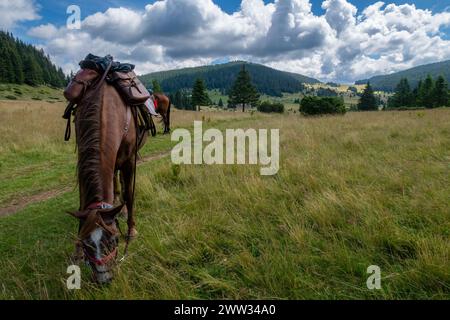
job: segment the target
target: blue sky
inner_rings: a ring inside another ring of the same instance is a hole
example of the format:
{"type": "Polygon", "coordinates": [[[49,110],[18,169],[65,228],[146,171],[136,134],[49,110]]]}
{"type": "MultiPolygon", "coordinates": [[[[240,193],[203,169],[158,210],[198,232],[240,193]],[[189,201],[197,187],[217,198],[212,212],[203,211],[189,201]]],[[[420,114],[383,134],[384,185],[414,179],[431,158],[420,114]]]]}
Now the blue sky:
{"type": "Polygon", "coordinates": [[[389,73],[423,64],[450,59],[450,0],[428,0],[384,1],[384,6],[372,0],[280,0],[276,1],[260,0],[161,0],[156,5],[154,0],[125,1],[121,0],[0,0],[0,29],[8,29],[25,41],[41,47],[67,72],[77,68],[77,62],[85,55],[91,52],[98,55],[111,54],[118,59],[136,64],[138,72],[142,73],[175,68],[188,67],[240,59],[260,63],[283,70],[300,73],[326,81],[350,82],[382,73],[389,73]],[[77,4],[81,9],[82,29],[69,31],[66,26],[66,8],[72,4],[77,4]],[[369,7],[368,14],[362,19],[357,18],[369,7]]]}
{"type": "MultiPolygon", "coordinates": [[[[63,0],[59,1],[51,0],[38,0],[39,9],[39,13],[42,17],[42,20],[24,23],[17,31],[20,36],[25,38],[30,42],[35,42],[35,39],[26,36],[26,29],[44,23],[53,23],[59,25],[64,24],[67,18],[65,11],[70,4],[74,4],[79,5],[82,10],[82,18],[97,12],[102,12],[112,7],[125,7],[137,10],[143,10],[146,4],[152,3],[156,0],[135,0],[131,1],[121,0],[63,0]]],[[[414,4],[417,8],[426,9],[436,12],[440,12],[446,10],[450,10],[450,0],[410,0],[408,1],[385,1],[386,3],[405,4],[405,3],[414,4]]],[[[240,9],[241,0],[213,0],[213,2],[220,6],[226,13],[232,13],[240,9]]],[[[370,0],[349,0],[354,5],[361,11],[369,5],[373,4],[378,1],[370,0]]],[[[320,15],[325,12],[321,7],[323,0],[311,0],[312,10],[316,15],[320,15]]],[[[264,0],[265,3],[275,2],[268,0],[264,0]]]]}

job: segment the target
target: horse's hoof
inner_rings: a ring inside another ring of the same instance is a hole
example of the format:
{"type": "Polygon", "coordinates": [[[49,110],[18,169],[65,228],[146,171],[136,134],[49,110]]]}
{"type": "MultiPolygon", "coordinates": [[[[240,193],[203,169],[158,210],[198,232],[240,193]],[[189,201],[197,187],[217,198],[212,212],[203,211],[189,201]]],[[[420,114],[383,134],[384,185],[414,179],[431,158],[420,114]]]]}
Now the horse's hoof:
{"type": "Polygon", "coordinates": [[[133,238],[137,237],[138,233],[136,229],[137,228],[132,227],[134,228],[132,228],[129,230],[129,234],[128,235],[130,239],[135,239],[133,238]]]}

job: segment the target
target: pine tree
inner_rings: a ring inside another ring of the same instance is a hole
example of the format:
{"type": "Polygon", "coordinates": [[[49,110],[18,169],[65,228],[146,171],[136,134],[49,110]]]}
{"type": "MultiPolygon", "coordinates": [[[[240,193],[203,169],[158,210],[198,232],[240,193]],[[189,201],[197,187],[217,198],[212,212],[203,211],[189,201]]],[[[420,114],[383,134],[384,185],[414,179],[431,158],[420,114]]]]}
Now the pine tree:
{"type": "Polygon", "coordinates": [[[24,83],[35,85],[43,84],[52,85],[56,87],[61,87],[65,85],[65,76],[62,70],[57,68],[51,61],[48,55],[45,55],[43,49],[39,50],[31,45],[28,45],[18,39],[14,38],[12,34],[0,31],[0,82],[23,84],[24,83]]]}
{"type": "Polygon", "coordinates": [[[434,106],[437,107],[448,106],[449,100],[448,85],[442,75],[440,75],[436,81],[434,91],[434,106]]]}
{"type": "Polygon", "coordinates": [[[192,103],[194,107],[201,106],[205,106],[210,104],[210,99],[206,91],[205,85],[203,80],[199,78],[195,82],[192,93],[192,103]]]}
{"type": "Polygon", "coordinates": [[[43,80],[42,71],[35,58],[31,55],[30,55],[25,59],[24,64],[24,79],[25,83],[31,85],[31,86],[35,86],[39,85],[43,83],[43,80]]]}
{"type": "Polygon", "coordinates": [[[16,47],[14,45],[9,51],[10,62],[12,66],[13,72],[12,82],[19,84],[22,84],[24,81],[23,65],[22,60],[18,52],[16,47]]]}
{"type": "Polygon", "coordinates": [[[195,110],[195,105],[193,105],[191,96],[190,96],[188,92],[184,91],[182,93],[182,103],[184,107],[184,109],[189,110],[195,110]]]}
{"type": "Polygon", "coordinates": [[[220,97],[218,104],[218,106],[222,108],[224,105],[222,100],[220,97]]]}
{"type": "Polygon", "coordinates": [[[155,78],[153,81],[152,79],[152,84],[153,92],[158,93],[162,93],[162,91],[161,87],[159,83],[155,78]]]}
{"type": "Polygon", "coordinates": [[[173,100],[174,105],[179,109],[185,109],[182,98],[182,95],[179,89],[175,94],[173,100]]]}
{"type": "Polygon", "coordinates": [[[260,96],[256,88],[252,83],[250,75],[246,69],[244,64],[241,70],[238,75],[231,89],[229,96],[229,104],[235,106],[242,104],[242,111],[245,112],[246,105],[250,105],[256,107],[259,103],[259,98],[260,96]]]}
{"type": "Polygon", "coordinates": [[[374,94],[374,92],[370,84],[370,82],[368,82],[365,89],[360,98],[360,100],[358,104],[358,110],[363,111],[367,111],[378,110],[377,100],[374,94]]]}
{"type": "Polygon", "coordinates": [[[414,97],[411,91],[411,89],[408,81],[407,78],[402,78],[396,88],[394,96],[390,99],[389,100],[389,108],[412,107],[413,107],[414,103],[414,97]]]}
{"type": "Polygon", "coordinates": [[[6,47],[0,47],[0,82],[5,83],[13,83],[14,81],[14,76],[13,67],[9,58],[9,56],[8,51],[6,47]]]}
{"type": "Polygon", "coordinates": [[[419,107],[419,93],[421,89],[423,84],[422,80],[419,80],[417,87],[412,91],[413,101],[414,107],[419,107]]]}
{"type": "Polygon", "coordinates": [[[428,75],[426,79],[423,82],[418,92],[418,102],[419,106],[429,108],[433,108],[434,106],[434,82],[431,76],[432,75],[428,75]]]}

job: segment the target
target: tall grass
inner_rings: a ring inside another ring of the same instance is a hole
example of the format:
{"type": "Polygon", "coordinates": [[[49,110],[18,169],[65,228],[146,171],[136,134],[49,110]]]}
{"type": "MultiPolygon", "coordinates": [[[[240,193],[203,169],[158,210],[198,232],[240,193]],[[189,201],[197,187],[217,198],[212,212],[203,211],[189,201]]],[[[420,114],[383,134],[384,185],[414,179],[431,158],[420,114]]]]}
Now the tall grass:
{"type": "MultiPolygon", "coordinates": [[[[77,207],[77,193],[68,193],[46,202],[31,206],[13,216],[0,218],[0,298],[127,299],[271,298],[278,299],[448,299],[450,292],[449,236],[450,231],[449,188],[450,142],[450,110],[432,110],[417,112],[390,112],[354,113],[337,117],[305,118],[294,116],[251,117],[238,121],[216,122],[219,127],[280,128],[281,161],[278,175],[271,177],[259,176],[259,166],[173,166],[167,158],[139,166],[137,187],[137,225],[140,235],[130,246],[131,256],[118,267],[116,281],[109,287],[99,288],[89,283],[89,273],[84,269],[81,291],[71,292],[65,289],[66,270],[76,231],[76,221],[62,212],[77,207]],[[371,291],[366,288],[367,268],[370,264],[380,266],[382,274],[382,289],[371,291]]],[[[180,126],[190,125],[194,117],[203,117],[195,113],[175,113],[187,122],[178,122],[180,126]]]]}
{"type": "MultiPolygon", "coordinates": [[[[63,139],[66,121],[61,118],[66,104],[34,101],[0,101],[0,136],[2,140],[0,147],[0,180],[7,182],[0,189],[0,205],[5,205],[15,200],[19,202],[22,197],[44,191],[66,186],[74,181],[76,156],[75,152],[74,133],[71,141],[67,144],[63,139]]],[[[234,112],[190,112],[174,110],[172,117],[172,128],[191,125],[194,120],[203,120],[210,125],[226,122],[236,117],[234,112]]],[[[141,153],[145,155],[149,153],[169,150],[171,145],[170,136],[159,136],[151,138],[141,153]]],[[[158,129],[162,131],[162,125],[156,120],[158,129]]]]}

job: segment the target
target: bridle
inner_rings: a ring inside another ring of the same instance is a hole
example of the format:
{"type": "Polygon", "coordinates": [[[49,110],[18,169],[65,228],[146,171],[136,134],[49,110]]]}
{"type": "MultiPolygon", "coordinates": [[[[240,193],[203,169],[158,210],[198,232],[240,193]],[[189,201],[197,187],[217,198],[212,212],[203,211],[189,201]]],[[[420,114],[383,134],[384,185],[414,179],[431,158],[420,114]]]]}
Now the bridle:
{"type": "MultiPolygon", "coordinates": [[[[100,259],[90,255],[86,248],[83,244],[81,240],[78,240],[78,245],[81,245],[86,262],[90,262],[98,266],[103,266],[107,264],[118,256],[118,246],[115,247],[108,255],[104,256],[100,259]]],[[[121,236],[125,238],[125,248],[123,257],[118,261],[120,262],[124,261],[128,254],[128,249],[129,245],[130,237],[129,235],[125,236],[120,227],[119,220],[115,219],[115,222],[121,236]]],[[[107,209],[111,209],[113,206],[105,202],[96,202],[92,204],[86,209],[94,210],[107,209]]],[[[102,227],[106,232],[112,232],[101,225],[98,226],[102,227]]]]}
{"type": "Polygon", "coordinates": [[[105,256],[101,259],[95,258],[88,254],[87,250],[83,247],[83,250],[85,258],[87,258],[88,261],[94,263],[94,264],[99,266],[103,266],[109,263],[111,260],[116,258],[117,256],[118,251],[117,247],[113,250],[106,256],[105,256]]]}

